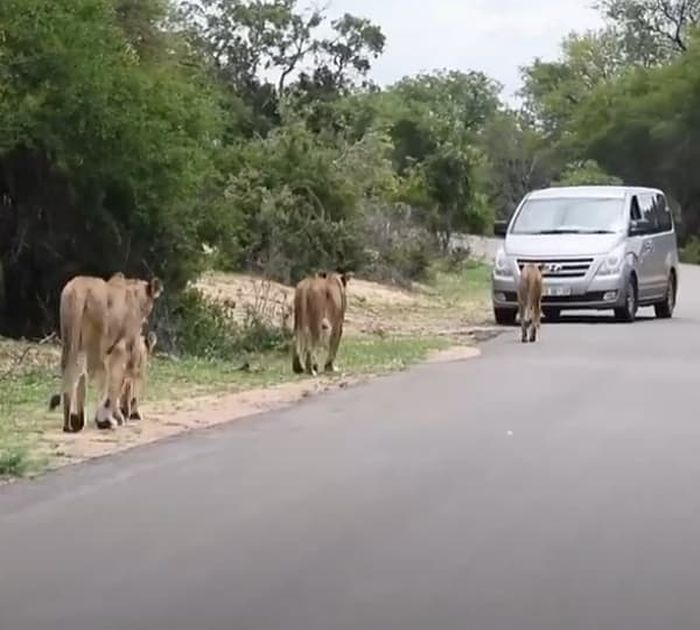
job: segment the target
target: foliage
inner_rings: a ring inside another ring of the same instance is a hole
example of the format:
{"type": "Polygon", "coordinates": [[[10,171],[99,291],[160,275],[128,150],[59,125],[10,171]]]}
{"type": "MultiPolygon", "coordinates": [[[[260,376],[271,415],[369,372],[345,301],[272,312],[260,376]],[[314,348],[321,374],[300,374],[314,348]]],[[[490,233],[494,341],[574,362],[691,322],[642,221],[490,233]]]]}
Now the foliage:
{"type": "Polygon", "coordinates": [[[21,477],[25,475],[29,468],[30,463],[28,457],[27,451],[23,448],[15,447],[4,450],[0,448],[0,480],[4,477],[21,477]]]}
{"type": "Polygon", "coordinates": [[[413,219],[411,207],[403,205],[376,204],[365,209],[361,237],[365,245],[365,257],[361,270],[365,276],[376,281],[392,283],[407,287],[414,281],[422,281],[427,279],[432,262],[438,251],[437,244],[433,235],[413,219]]]}
{"type": "Polygon", "coordinates": [[[538,122],[545,133],[557,136],[562,134],[576,109],[585,99],[591,90],[601,84],[614,79],[622,73],[628,64],[625,54],[619,44],[618,36],[612,28],[607,28],[598,32],[589,32],[582,34],[571,34],[562,42],[562,59],[552,62],[545,62],[538,59],[530,66],[523,69],[523,87],[520,94],[524,98],[526,111],[538,122]]]}
{"type": "Polygon", "coordinates": [[[290,336],[284,322],[271,322],[263,318],[261,310],[252,307],[245,311],[242,318],[236,318],[236,305],[230,302],[220,302],[208,299],[195,289],[188,289],[173,299],[168,300],[158,320],[158,336],[162,347],[183,356],[195,356],[210,360],[227,360],[240,361],[246,354],[261,351],[284,350],[290,336]]]}
{"type": "Polygon", "coordinates": [[[394,162],[398,173],[404,177],[398,198],[416,208],[416,218],[440,240],[445,249],[452,233],[459,230],[483,232],[491,221],[491,210],[484,207],[484,197],[476,194],[474,183],[474,171],[482,156],[477,148],[478,135],[487,121],[497,110],[500,85],[478,72],[465,73],[453,71],[421,75],[401,81],[390,89],[384,99],[381,114],[389,128],[394,145],[394,162]]]}
{"type": "Polygon", "coordinates": [[[560,183],[627,183],[661,187],[669,195],[672,205],[681,207],[679,233],[684,239],[700,232],[700,190],[692,169],[698,158],[698,96],[700,85],[700,41],[695,31],[700,14],[700,3],[696,0],[604,0],[599,3],[607,22],[603,30],[583,36],[573,35],[562,44],[562,57],[556,62],[536,62],[524,71],[524,97],[527,111],[558,155],[559,167],[553,181],[560,183]]]}
{"type": "Polygon", "coordinates": [[[305,103],[318,107],[322,101],[345,94],[358,83],[368,85],[366,78],[373,60],[383,53],[385,38],[380,28],[366,19],[347,14],[326,24],[328,18],[322,10],[301,11],[296,0],[204,0],[184,2],[180,12],[180,22],[192,44],[213,69],[216,80],[224,86],[229,97],[229,107],[236,110],[236,129],[246,134],[267,133],[280,124],[280,106],[285,96],[292,94],[305,103]],[[331,30],[331,37],[321,37],[318,31],[331,30]]]}
{"type": "Polygon", "coordinates": [[[646,66],[662,64],[687,50],[689,30],[700,21],[700,0],[601,0],[599,5],[605,15],[613,24],[623,49],[629,57],[646,66]]]}
{"type": "Polygon", "coordinates": [[[556,174],[559,159],[556,149],[535,127],[525,115],[511,111],[502,111],[489,120],[479,138],[479,145],[485,157],[479,164],[476,172],[477,186],[486,197],[486,202],[499,219],[508,219],[524,195],[531,190],[548,186],[556,174]]]}
{"type": "Polygon", "coordinates": [[[603,171],[595,161],[591,160],[583,160],[567,165],[554,185],[559,186],[580,186],[603,185],[620,185],[622,180],[603,171]]]}
{"type": "Polygon", "coordinates": [[[159,273],[173,291],[197,271],[199,218],[207,211],[198,204],[197,193],[209,170],[211,144],[217,130],[217,113],[208,88],[202,85],[196,72],[174,60],[162,64],[143,61],[130,45],[110,3],[105,0],[7,0],[0,4],[0,59],[0,257],[4,283],[4,297],[0,313],[0,329],[5,332],[29,334],[52,328],[60,286],[75,273],[107,275],[119,269],[133,274],[159,273]]]}
{"type": "Polygon", "coordinates": [[[700,237],[696,236],[692,236],[684,246],[679,250],[679,256],[682,262],[689,264],[700,265],[700,237]]]}
{"type": "Polygon", "coordinates": [[[686,54],[663,67],[635,71],[617,83],[598,90],[578,113],[576,127],[580,137],[585,138],[585,150],[606,169],[628,181],[637,181],[662,187],[680,202],[686,229],[695,234],[700,227],[699,203],[700,189],[693,167],[698,158],[698,142],[700,138],[699,98],[700,90],[700,43],[693,39],[686,54]]]}
{"type": "Polygon", "coordinates": [[[254,269],[287,283],[294,283],[304,275],[322,268],[356,269],[362,264],[363,246],[360,235],[361,214],[359,207],[364,198],[391,186],[393,176],[388,159],[388,145],[380,135],[368,134],[356,142],[346,142],[342,139],[311,133],[302,121],[292,121],[272,132],[267,138],[245,144],[240,153],[241,169],[231,175],[226,192],[228,203],[237,216],[238,225],[236,255],[230,262],[234,268],[245,267],[254,269]]]}

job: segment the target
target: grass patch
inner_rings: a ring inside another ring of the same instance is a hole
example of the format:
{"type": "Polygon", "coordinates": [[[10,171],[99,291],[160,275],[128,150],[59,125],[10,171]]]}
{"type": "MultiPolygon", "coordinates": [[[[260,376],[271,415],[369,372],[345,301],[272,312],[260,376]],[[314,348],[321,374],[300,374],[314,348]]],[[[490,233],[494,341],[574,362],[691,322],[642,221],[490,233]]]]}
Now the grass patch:
{"type": "MultiPolygon", "coordinates": [[[[466,260],[435,263],[430,270],[431,283],[412,298],[393,301],[370,298],[353,303],[355,323],[361,316],[380,325],[376,327],[355,326],[354,334],[346,334],[341,344],[338,361],[342,377],[382,374],[403,369],[425,358],[431,352],[447,348],[463,337],[461,332],[474,322],[481,321],[490,308],[490,270],[488,266],[466,260]],[[401,325],[385,331],[382,326],[397,322],[401,325]]],[[[217,311],[213,315],[198,302],[190,311],[195,315],[172,329],[180,336],[190,335],[190,343],[200,351],[204,345],[206,359],[157,357],[151,364],[144,398],[148,406],[157,408],[159,401],[178,401],[186,398],[262,388],[305,379],[292,373],[290,353],[278,350],[287,340],[266,334],[268,329],[251,327],[250,317],[237,320],[232,329],[226,313],[217,311]],[[254,353],[247,352],[248,343],[267,351],[254,353]],[[237,335],[242,330],[255,332],[255,339],[237,335]]],[[[48,412],[49,398],[60,390],[59,365],[60,349],[56,343],[33,344],[0,339],[0,477],[34,475],[60,458],[65,443],[61,434],[62,416],[60,410],[48,412]]],[[[88,416],[91,422],[95,407],[94,392],[90,389],[88,395],[88,416]]]]}
{"type": "MultiPolygon", "coordinates": [[[[221,391],[239,391],[272,386],[296,380],[302,380],[307,377],[294,375],[291,370],[291,357],[288,353],[272,352],[250,355],[235,363],[219,360],[202,360],[196,359],[172,360],[160,359],[153,362],[149,378],[147,395],[153,400],[178,398],[221,391]]],[[[443,349],[449,345],[448,340],[432,338],[401,338],[349,337],[342,341],[337,362],[343,374],[352,375],[379,374],[402,369],[425,358],[430,352],[443,349]]]]}
{"type": "Polygon", "coordinates": [[[465,261],[458,272],[446,271],[443,264],[437,264],[433,271],[433,286],[439,295],[450,302],[459,302],[488,299],[490,287],[491,270],[489,266],[473,261],[465,261]]]}
{"type": "MultiPolygon", "coordinates": [[[[40,472],[50,463],[47,457],[39,454],[47,452],[47,432],[57,432],[63,423],[60,411],[48,412],[49,397],[60,389],[57,360],[54,365],[33,365],[0,380],[0,477],[19,477],[40,472]]],[[[180,400],[186,397],[227,392],[235,392],[270,386],[306,378],[294,375],[291,370],[291,359],[288,353],[268,352],[244,356],[238,361],[186,359],[178,360],[157,357],[151,364],[147,386],[146,397],[148,404],[156,406],[158,401],[180,400]]],[[[402,369],[425,358],[432,351],[443,349],[451,344],[445,339],[427,338],[381,338],[380,337],[347,337],[341,344],[338,361],[342,376],[355,376],[386,373],[402,369]]],[[[90,389],[88,402],[90,416],[94,410],[94,393],[90,389]]]]}
{"type": "Polygon", "coordinates": [[[7,477],[21,477],[25,475],[31,466],[28,452],[25,448],[17,447],[0,449],[0,478],[7,477]]]}

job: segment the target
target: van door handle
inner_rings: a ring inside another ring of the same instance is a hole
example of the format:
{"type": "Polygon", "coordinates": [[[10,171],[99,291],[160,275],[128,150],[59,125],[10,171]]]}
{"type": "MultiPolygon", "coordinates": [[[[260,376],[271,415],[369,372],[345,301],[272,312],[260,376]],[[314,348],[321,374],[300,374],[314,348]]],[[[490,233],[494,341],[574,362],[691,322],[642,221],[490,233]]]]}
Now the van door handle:
{"type": "Polygon", "coordinates": [[[652,240],[648,240],[644,242],[643,246],[643,250],[646,252],[652,252],[654,249],[654,244],[652,240]]]}

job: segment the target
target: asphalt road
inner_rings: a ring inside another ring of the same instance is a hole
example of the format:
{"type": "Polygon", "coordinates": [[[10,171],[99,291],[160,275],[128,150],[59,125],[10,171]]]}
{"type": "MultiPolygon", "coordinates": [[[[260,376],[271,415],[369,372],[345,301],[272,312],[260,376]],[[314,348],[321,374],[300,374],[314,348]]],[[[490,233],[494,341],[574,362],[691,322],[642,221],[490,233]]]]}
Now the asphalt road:
{"type": "Polygon", "coordinates": [[[543,326],[541,343],[522,346],[515,329],[484,345],[482,359],[423,367],[364,386],[324,395],[287,411],[250,419],[60,472],[37,483],[18,483],[0,490],[0,630],[696,630],[700,623],[700,270],[683,268],[678,316],[672,321],[642,320],[630,325],[584,319],[543,326]]]}

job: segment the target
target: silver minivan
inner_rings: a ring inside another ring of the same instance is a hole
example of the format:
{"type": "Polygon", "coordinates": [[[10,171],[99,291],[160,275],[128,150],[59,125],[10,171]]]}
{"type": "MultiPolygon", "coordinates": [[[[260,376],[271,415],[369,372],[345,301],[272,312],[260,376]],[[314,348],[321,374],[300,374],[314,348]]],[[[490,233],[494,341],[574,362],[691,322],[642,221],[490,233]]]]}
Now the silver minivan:
{"type": "Polygon", "coordinates": [[[517,313],[517,288],[520,271],[525,263],[534,262],[543,264],[544,292],[542,302],[545,318],[556,319],[563,309],[613,310],[618,320],[632,322],[639,307],[654,306],[657,318],[672,318],[677,296],[679,264],[676,235],[671,210],[664,193],[658,189],[610,186],[553,187],[526,194],[509,222],[497,222],[495,234],[506,239],[496,256],[492,274],[492,296],[495,319],[500,324],[513,324],[517,313]]]}

